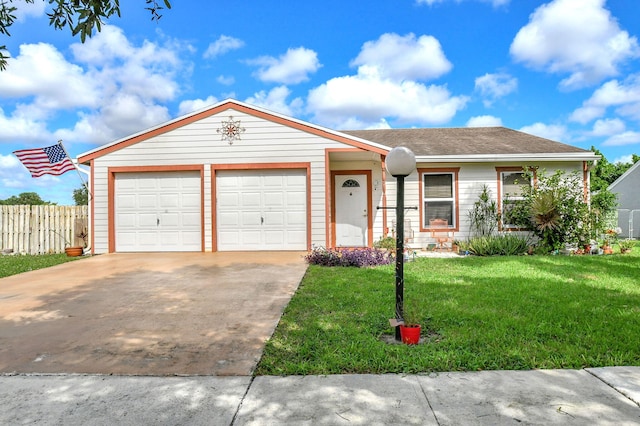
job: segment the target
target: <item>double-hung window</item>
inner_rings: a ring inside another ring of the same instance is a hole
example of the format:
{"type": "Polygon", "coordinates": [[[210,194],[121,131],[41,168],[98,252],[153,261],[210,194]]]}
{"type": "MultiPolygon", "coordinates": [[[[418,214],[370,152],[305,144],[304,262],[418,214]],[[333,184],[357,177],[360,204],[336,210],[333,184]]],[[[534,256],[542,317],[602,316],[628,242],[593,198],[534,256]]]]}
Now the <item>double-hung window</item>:
{"type": "Polygon", "coordinates": [[[458,215],[457,196],[457,181],[458,169],[420,169],[421,183],[421,194],[422,228],[427,230],[432,219],[446,219],[448,228],[457,228],[458,215]]]}
{"type": "Polygon", "coordinates": [[[523,194],[531,190],[531,180],[524,174],[523,168],[498,168],[498,172],[500,193],[501,223],[502,229],[515,229],[519,228],[513,217],[514,210],[523,200],[523,194]]]}

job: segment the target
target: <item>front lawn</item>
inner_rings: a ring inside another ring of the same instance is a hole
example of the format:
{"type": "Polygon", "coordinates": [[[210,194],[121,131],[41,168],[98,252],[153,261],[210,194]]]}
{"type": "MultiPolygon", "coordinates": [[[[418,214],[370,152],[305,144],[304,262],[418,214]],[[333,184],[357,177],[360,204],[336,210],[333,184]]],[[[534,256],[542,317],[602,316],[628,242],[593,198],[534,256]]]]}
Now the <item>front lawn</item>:
{"type": "Polygon", "coordinates": [[[415,346],[386,343],[393,331],[387,321],[394,316],[395,292],[394,266],[386,266],[366,269],[310,266],[298,291],[287,308],[256,370],[257,375],[288,375],[354,373],[416,373],[423,372],[545,368],[576,368],[640,364],[640,253],[637,247],[632,254],[604,256],[531,256],[446,259],[422,258],[405,265],[405,307],[419,301],[424,316],[423,337],[429,333],[428,342],[415,346]]]}
{"type": "Polygon", "coordinates": [[[40,255],[6,255],[0,256],[0,278],[1,278],[29,271],[45,268],[70,261],[81,259],[81,257],[70,257],[63,253],[62,254],[40,255]]]}

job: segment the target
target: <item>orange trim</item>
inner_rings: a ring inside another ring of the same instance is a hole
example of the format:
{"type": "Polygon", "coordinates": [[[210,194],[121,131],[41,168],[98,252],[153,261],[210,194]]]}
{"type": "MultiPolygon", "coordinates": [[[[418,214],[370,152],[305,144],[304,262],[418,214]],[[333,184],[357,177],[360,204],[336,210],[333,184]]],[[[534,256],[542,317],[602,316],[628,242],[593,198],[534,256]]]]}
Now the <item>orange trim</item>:
{"type": "Polygon", "coordinates": [[[383,232],[382,236],[385,237],[388,235],[389,231],[388,225],[387,204],[386,181],[386,156],[382,156],[381,160],[381,164],[382,174],[381,172],[382,180],[382,202],[383,210],[382,208],[383,226],[383,232]]]}
{"type": "Polygon", "coordinates": [[[200,171],[201,187],[201,251],[204,251],[204,172],[204,165],[168,165],[164,166],[128,166],[108,167],[108,178],[108,252],[111,253],[115,252],[116,243],[115,232],[115,174],[120,173],[160,172],[187,171],[200,171]]]}
{"type": "Polygon", "coordinates": [[[306,187],[307,233],[307,250],[311,249],[312,230],[311,213],[311,163],[303,162],[294,162],[290,163],[254,163],[232,164],[217,164],[211,165],[212,193],[212,251],[218,251],[217,232],[217,200],[216,173],[220,170],[268,170],[281,169],[296,170],[301,169],[305,170],[306,176],[306,187]]]}
{"type": "Polygon", "coordinates": [[[233,110],[244,113],[308,133],[368,151],[386,155],[388,151],[359,142],[346,136],[337,135],[325,130],[277,116],[229,101],[221,105],[164,125],[155,129],[137,135],[84,156],[78,158],[79,163],[84,163],[143,141],[174,130],[192,123],[228,110],[233,110]]]}
{"type": "MultiPolygon", "coordinates": [[[[90,235],[91,243],[91,254],[95,254],[95,209],[94,196],[92,195],[90,200],[91,206],[90,218],[91,222],[91,237],[90,235]]],[[[91,194],[93,194],[95,185],[94,184],[94,163],[93,159],[90,163],[90,184],[91,194]]]]}
{"type": "Polygon", "coordinates": [[[330,158],[330,153],[329,149],[325,149],[325,247],[331,247],[331,236],[332,238],[331,229],[331,218],[333,214],[331,207],[333,198],[331,190],[330,158]]]}
{"type": "Polygon", "coordinates": [[[454,198],[455,206],[455,227],[447,228],[451,231],[456,232],[460,230],[459,209],[459,182],[458,175],[460,170],[460,166],[455,168],[417,168],[419,183],[419,200],[420,228],[420,232],[429,232],[433,230],[432,228],[428,228],[424,222],[423,180],[422,173],[453,173],[454,180],[453,184],[455,188],[455,200],[454,198]]]}
{"type": "Polygon", "coordinates": [[[367,247],[373,247],[373,223],[372,206],[373,202],[372,195],[372,170],[339,170],[337,171],[331,171],[331,192],[332,196],[331,211],[332,215],[331,220],[331,232],[332,242],[331,246],[335,247],[337,242],[335,217],[336,213],[335,196],[335,177],[338,175],[366,175],[367,181],[367,241],[367,247]]]}
{"type": "Polygon", "coordinates": [[[589,166],[587,161],[583,161],[583,183],[584,199],[585,203],[590,203],[590,189],[589,191],[590,183],[590,179],[589,166]]]}

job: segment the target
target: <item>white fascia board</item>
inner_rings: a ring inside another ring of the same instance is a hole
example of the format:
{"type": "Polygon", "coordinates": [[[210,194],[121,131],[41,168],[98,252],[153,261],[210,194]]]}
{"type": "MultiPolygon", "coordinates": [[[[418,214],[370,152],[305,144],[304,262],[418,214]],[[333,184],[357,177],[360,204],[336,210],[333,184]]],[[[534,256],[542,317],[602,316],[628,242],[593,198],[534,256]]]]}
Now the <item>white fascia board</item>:
{"type": "Polygon", "coordinates": [[[448,162],[472,163],[503,162],[512,162],[516,161],[527,162],[552,161],[556,162],[567,161],[596,161],[601,157],[591,153],[565,153],[561,154],[491,154],[469,155],[448,155],[426,156],[416,156],[416,163],[441,162],[445,163],[448,162]]]}

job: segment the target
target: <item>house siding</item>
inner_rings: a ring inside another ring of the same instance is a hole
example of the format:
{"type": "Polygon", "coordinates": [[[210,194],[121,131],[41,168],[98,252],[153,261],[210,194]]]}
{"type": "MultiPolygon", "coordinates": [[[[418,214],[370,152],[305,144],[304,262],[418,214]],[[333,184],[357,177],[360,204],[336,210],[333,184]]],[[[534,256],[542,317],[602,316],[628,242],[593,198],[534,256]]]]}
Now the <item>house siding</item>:
{"type": "MultiPolygon", "coordinates": [[[[486,184],[490,190],[493,199],[497,202],[498,190],[497,167],[522,167],[523,163],[418,163],[417,168],[425,171],[429,169],[451,169],[459,168],[458,175],[458,205],[459,217],[458,229],[455,233],[455,239],[464,240],[470,238],[470,225],[467,212],[471,209],[477,200],[482,188],[486,184]]],[[[424,249],[431,241],[430,232],[420,232],[420,194],[419,175],[417,171],[405,178],[405,207],[417,207],[418,210],[405,210],[405,219],[410,219],[412,228],[414,232],[414,239],[407,244],[413,249],[424,249]]],[[[565,172],[581,171],[582,164],[577,162],[566,162],[558,163],[547,162],[535,164],[541,170],[546,170],[547,175],[557,170],[561,170],[565,172]]],[[[387,183],[387,206],[396,206],[396,179],[390,178],[387,183]]],[[[388,210],[388,221],[390,226],[395,217],[395,210],[388,210]]]]}
{"type": "Polygon", "coordinates": [[[109,168],[157,166],[203,165],[204,251],[211,251],[214,231],[211,219],[215,204],[212,199],[212,184],[211,165],[230,164],[241,164],[310,163],[311,204],[309,217],[311,221],[311,244],[324,245],[326,240],[325,148],[346,148],[344,144],[232,109],[213,115],[93,159],[94,190],[95,197],[93,201],[94,253],[105,253],[109,251],[108,194],[109,168]],[[221,121],[227,121],[230,115],[246,129],[233,144],[223,140],[216,130],[221,127],[221,121]]]}
{"type": "Polygon", "coordinates": [[[640,238],[640,199],[637,188],[640,186],[640,163],[637,163],[624,175],[611,185],[609,189],[617,196],[618,204],[618,226],[622,229],[621,237],[628,238],[640,238]]]}

